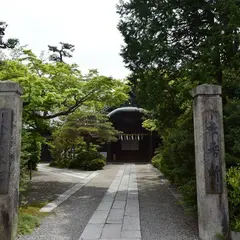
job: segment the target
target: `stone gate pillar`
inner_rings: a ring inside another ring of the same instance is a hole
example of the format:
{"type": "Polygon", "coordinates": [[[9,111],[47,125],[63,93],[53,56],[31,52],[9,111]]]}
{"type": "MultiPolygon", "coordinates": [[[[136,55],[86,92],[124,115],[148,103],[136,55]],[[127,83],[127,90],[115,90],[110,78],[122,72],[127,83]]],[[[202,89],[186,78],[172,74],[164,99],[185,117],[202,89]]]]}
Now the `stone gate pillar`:
{"type": "Polygon", "coordinates": [[[20,97],[23,91],[18,84],[8,81],[0,81],[0,240],[16,240],[17,228],[19,192],[20,155],[22,119],[22,102],[20,97]]]}
{"type": "Polygon", "coordinates": [[[225,165],[224,146],[223,120],[221,90],[221,86],[204,84],[192,90],[192,95],[194,99],[193,103],[194,117],[195,153],[196,172],[197,190],[198,212],[199,235],[202,240],[216,240],[224,236],[222,239],[230,239],[229,236],[230,232],[229,225],[228,200],[227,195],[227,189],[225,181],[226,169],[225,165]]]}

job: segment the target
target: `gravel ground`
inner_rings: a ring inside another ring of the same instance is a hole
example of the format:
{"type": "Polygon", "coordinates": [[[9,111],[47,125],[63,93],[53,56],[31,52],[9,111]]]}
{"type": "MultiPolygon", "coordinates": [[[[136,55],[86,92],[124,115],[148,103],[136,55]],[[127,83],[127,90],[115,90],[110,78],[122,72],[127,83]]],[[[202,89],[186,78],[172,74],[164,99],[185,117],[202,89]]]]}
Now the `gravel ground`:
{"type": "Polygon", "coordinates": [[[46,217],[43,221],[42,225],[37,229],[30,235],[20,237],[19,240],[78,240],[89,220],[98,206],[108,188],[115,176],[120,166],[108,165],[110,166],[106,166],[104,171],[100,171],[98,175],[73,195],[61,205],[57,208],[53,215],[46,217]]]}
{"type": "MultiPolygon", "coordinates": [[[[82,180],[78,177],[76,177],[69,175],[65,175],[70,171],[63,169],[57,169],[49,167],[47,164],[39,164],[39,170],[33,173],[33,177],[29,185],[27,192],[24,193],[24,200],[23,198],[24,203],[31,204],[36,202],[41,203],[51,201],[57,198],[61,194],[82,180]]],[[[78,175],[87,176],[93,172],[89,172],[77,171],[78,175]]]]}
{"type": "Polygon", "coordinates": [[[198,236],[197,223],[196,217],[192,216],[188,216],[184,214],[184,209],[177,201],[167,188],[165,184],[162,183],[161,178],[161,174],[150,166],[142,165],[137,165],[137,172],[139,193],[140,209],[140,215],[142,236],[142,240],[199,240],[198,236]]]}

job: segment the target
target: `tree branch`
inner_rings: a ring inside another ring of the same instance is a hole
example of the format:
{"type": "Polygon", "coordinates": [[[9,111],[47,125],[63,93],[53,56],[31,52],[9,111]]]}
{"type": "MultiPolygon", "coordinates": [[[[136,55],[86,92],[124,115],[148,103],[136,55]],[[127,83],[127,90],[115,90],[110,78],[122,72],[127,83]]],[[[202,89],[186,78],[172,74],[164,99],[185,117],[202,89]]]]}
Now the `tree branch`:
{"type": "Polygon", "coordinates": [[[42,77],[42,75],[39,70],[40,69],[37,69],[36,65],[30,57],[30,62],[31,62],[36,72],[39,77],[42,77]]]}
{"type": "Polygon", "coordinates": [[[67,110],[62,111],[54,114],[48,115],[44,115],[36,114],[35,112],[35,117],[41,119],[49,119],[56,118],[56,117],[69,115],[69,114],[74,112],[79,106],[89,99],[92,94],[98,90],[98,88],[96,88],[90,92],[86,95],[80,99],[76,100],[75,104],[67,109],[67,110]]]}

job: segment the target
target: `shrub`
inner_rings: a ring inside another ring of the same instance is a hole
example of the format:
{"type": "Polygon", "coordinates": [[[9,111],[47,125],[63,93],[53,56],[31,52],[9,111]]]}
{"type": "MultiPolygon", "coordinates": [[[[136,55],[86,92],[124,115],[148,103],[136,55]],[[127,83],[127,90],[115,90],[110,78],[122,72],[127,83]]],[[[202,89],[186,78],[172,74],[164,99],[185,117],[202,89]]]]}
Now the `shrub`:
{"type": "Polygon", "coordinates": [[[84,171],[85,170],[92,171],[104,169],[102,168],[104,167],[106,163],[105,159],[101,158],[97,158],[99,159],[95,159],[88,161],[86,161],[83,166],[84,171]]]}
{"type": "Polygon", "coordinates": [[[22,132],[21,150],[20,167],[20,185],[19,189],[20,193],[20,198],[22,202],[23,200],[23,194],[22,193],[27,189],[27,185],[29,181],[29,163],[32,162],[32,170],[36,170],[37,163],[38,163],[40,159],[41,149],[41,145],[44,140],[39,134],[28,131],[25,129],[23,129],[22,132]]]}
{"type": "Polygon", "coordinates": [[[224,108],[224,121],[225,125],[224,126],[225,133],[225,137],[226,157],[227,167],[237,166],[240,162],[240,127],[238,123],[240,122],[240,100],[235,99],[233,100],[228,100],[228,101],[224,108]]]}
{"type": "Polygon", "coordinates": [[[59,161],[51,161],[49,165],[49,166],[53,167],[62,168],[68,168],[69,162],[70,161],[65,161],[60,159],[59,161]]]}
{"type": "Polygon", "coordinates": [[[37,203],[39,204],[34,204],[27,206],[22,207],[19,209],[18,228],[18,234],[21,235],[29,234],[37,227],[39,227],[40,223],[42,218],[47,216],[50,214],[46,213],[43,213],[39,211],[40,209],[41,208],[47,204],[45,203],[37,203]]]}
{"type": "Polygon", "coordinates": [[[57,162],[53,160],[53,161],[50,162],[49,166],[52,167],[57,167],[58,165],[58,163],[57,162]]]}
{"type": "MultiPolygon", "coordinates": [[[[178,186],[183,196],[184,202],[188,205],[192,206],[193,209],[197,209],[196,195],[195,162],[193,128],[193,122],[190,114],[182,114],[177,120],[175,126],[169,129],[166,129],[162,135],[163,141],[163,145],[160,152],[158,151],[152,160],[152,164],[157,168],[173,183],[178,186]]],[[[228,100],[224,108],[225,137],[226,147],[226,160],[228,172],[227,179],[229,194],[229,205],[230,209],[231,225],[233,229],[240,231],[240,169],[239,165],[240,161],[240,127],[236,123],[240,121],[240,101],[236,99],[232,100],[228,100]]]]}
{"type": "Polygon", "coordinates": [[[90,150],[88,151],[84,151],[77,153],[76,159],[79,161],[94,160],[92,159],[101,158],[104,157],[98,152],[94,150],[90,150]]]}
{"type": "MultiPolygon", "coordinates": [[[[70,168],[75,168],[85,170],[91,170],[89,166],[90,166],[90,162],[91,162],[95,159],[99,159],[104,160],[104,157],[98,152],[94,150],[91,150],[87,151],[82,151],[76,154],[75,158],[68,162],[67,167],[70,168]]],[[[100,167],[99,169],[101,169],[100,167]]]]}
{"type": "Polygon", "coordinates": [[[30,158],[31,154],[28,150],[29,146],[29,139],[30,137],[28,133],[27,132],[23,130],[22,136],[21,151],[20,168],[20,184],[19,188],[20,194],[26,190],[28,181],[29,180],[28,171],[28,162],[30,158]]]}
{"type": "Polygon", "coordinates": [[[160,150],[159,148],[152,160],[152,164],[162,172],[170,182],[176,185],[179,189],[183,195],[184,202],[188,205],[195,209],[197,208],[195,167],[194,141],[192,113],[189,111],[184,114],[180,116],[176,122],[176,124],[172,129],[167,129],[162,137],[163,143],[160,150]]]}
{"type": "Polygon", "coordinates": [[[18,231],[20,235],[28,234],[32,232],[34,228],[39,227],[40,225],[40,221],[38,217],[30,215],[31,214],[20,214],[19,221],[18,231]]]}
{"type": "Polygon", "coordinates": [[[156,168],[160,170],[161,159],[160,154],[155,155],[152,159],[152,165],[156,168]]]}
{"type": "Polygon", "coordinates": [[[240,167],[231,167],[228,171],[226,180],[228,184],[228,191],[230,207],[230,215],[232,228],[236,230],[240,231],[240,167]]]}
{"type": "Polygon", "coordinates": [[[196,188],[196,182],[195,178],[193,179],[192,179],[188,182],[181,186],[179,188],[183,196],[183,200],[186,205],[187,205],[189,211],[191,209],[192,211],[197,212],[197,205],[196,201],[197,197],[196,188]]]}

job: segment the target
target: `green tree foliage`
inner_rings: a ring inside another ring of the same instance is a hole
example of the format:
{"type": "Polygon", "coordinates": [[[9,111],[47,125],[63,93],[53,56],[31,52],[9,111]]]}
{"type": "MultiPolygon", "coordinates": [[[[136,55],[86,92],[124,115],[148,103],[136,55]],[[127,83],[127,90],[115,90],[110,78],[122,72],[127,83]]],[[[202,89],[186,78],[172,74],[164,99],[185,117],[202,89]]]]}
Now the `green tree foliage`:
{"type": "Polygon", "coordinates": [[[100,143],[112,142],[117,140],[116,136],[117,138],[118,131],[114,128],[106,115],[107,114],[100,113],[93,109],[91,111],[88,109],[82,110],[84,109],[81,110],[76,112],[68,117],[66,122],[64,126],[65,126],[66,130],[73,136],[75,135],[84,137],[93,136],[97,137],[97,141],[100,143]]]}
{"type": "Polygon", "coordinates": [[[13,60],[9,59],[3,60],[0,66],[0,80],[11,80],[20,83],[24,89],[23,101],[24,106],[23,117],[24,127],[30,132],[32,137],[37,139],[37,141],[31,141],[37,145],[31,147],[39,151],[37,155],[39,158],[34,158],[33,165],[33,169],[36,169],[36,163],[39,161],[40,155],[39,140],[45,140],[40,136],[50,135],[52,126],[57,118],[69,115],[73,113],[80,107],[88,108],[93,107],[100,109],[106,106],[112,107],[117,106],[124,102],[128,97],[129,88],[124,81],[117,80],[110,77],[102,76],[95,70],[90,70],[88,74],[82,75],[76,64],[68,64],[60,61],[52,62],[45,61],[35,55],[29,50],[24,50],[21,57],[13,60]]]}
{"type": "MultiPolygon", "coordinates": [[[[189,204],[196,204],[193,128],[192,115],[192,101],[189,91],[194,87],[202,83],[220,84],[223,88],[223,93],[227,162],[228,167],[235,165],[240,162],[240,139],[238,123],[240,119],[240,110],[239,47],[240,8],[239,1],[233,0],[205,1],[207,0],[193,1],[170,0],[168,1],[122,0],[118,6],[118,12],[120,16],[119,29],[125,39],[125,44],[122,49],[122,55],[126,65],[132,72],[130,79],[134,86],[139,103],[152,113],[154,126],[158,131],[163,140],[163,145],[154,160],[154,164],[158,166],[171,180],[181,188],[189,204]]],[[[149,121],[144,124],[149,128],[149,121]]],[[[235,215],[237,211],[232,211],[235,215]]],[[[240,217],[236,215],[232,218],[240,217]]]]}
{"type": "Polygon", "coordinates": [[[126,45],[123,49],[122,54],[130,69],[135,73],[139,71],[144,72],[150,69],[162,70],[166,71],[179,69],[179,67],[187,67],[192,80],[203,81],[205,82],[209,80],[221,84],[223,76],[222,76],[224,67],[228,66],[235,67],[236,62],[234,58],[238,57],[239,39],[239,31],[240,11],[238,1],[234,0],[207,1],[203,0],[197,2],[189,0],[187,1],[172,0],[166,1],[154,1],[134,0],[126,1],[122,0],[118,7],[118,11],[121,17],[119,28],[125,39],[126,45]],[[204,70],[204,75],[201,71],[204,70]]]}
{"type": "MultiPolygon", "coordinates": [[[[50,143],[52,151],[52,155],[54,160],[54,164],[58,166],[67,167],[76,167],[89,170],[94,170],[91,164],[98,166],[99,161],[95,159],[102,159],[100,155],[96,151],[98,146],[105,143],[109,142],[116,141],[118,132],[112,125],[106,115],[96,111],[95,109],[81,109],[70,115],[56,129],[53,135],[53,142],[50,143]]],[[[101,162],[100,160],[100,166],[102,167],[101,162]]]]}
{"type": "Polygon", "coordinates": [[[240,183],[240,168],[238,167],[231,167],[228,172],[227,177],[227,182],[229,186],[229,193],[230,199],[229,197],[230,203],[230,209],[233,221],[232,222],[232,227],[237,230],[239,231],[240,229],[240,217],[239,219],[240,213],[240,187],[239,189],[240,183]]]}
{"type": "Polygon", "coordinates": [[[24,118],[28,125],[39,131],[46,129],[50,119],[54,119],[61,116],[66,116],[74,112],[81,106],[89,107],[95,105],[100,108],[107,105],[110,106],[118,105],[125,101],[128,97],[128,87],[124,82],[112,78],[99,75],[97,71],[91,69],[87,75],[82,75],[76,64],[67,64],[62,62],[50,63],[38,58],[29,50],[25,50],[22,58],[13,61],[11,60],[6,60],[1,67],[0,74],[0,80],[11,80],[20,83],[24,89],[24,94],[23,98],[24,102],[24,118]]]}
{"type": "Polygon", "coordinates": [[[37,57],[32,51],[18,45],[18,41],[15,39],[4,40],[5,30],[7,26],[5,23],[0,23],[0,46],[1,50],[0,73],[0,80],[10,80],[21,84],[24,90],[23,98],[23,136],[22,147],[21,170],[21,190],[26,186],[26,169],[31,161],[33,169],[36,169],[36,164],[40,161],[41,148],[41,144],[45,142],[44,137],[50,135],[57,122],[59,122],[59,118],[63,118],[72,114],[80,108],[88,109],[93,108],[99,111],[105,107],[114,107],[120,105],[128,99],[128,94],[129,88],[124,80],[123,81],[100,75],[96,70],[90,70],[87,74],[83,75],[76,64],[67,64],[64,60],[71,57],[74,50],[74,46],[66,43],[60,43],[60,47],[53,46],[49,46],[50,56],[46,57],[37,57]]]}

